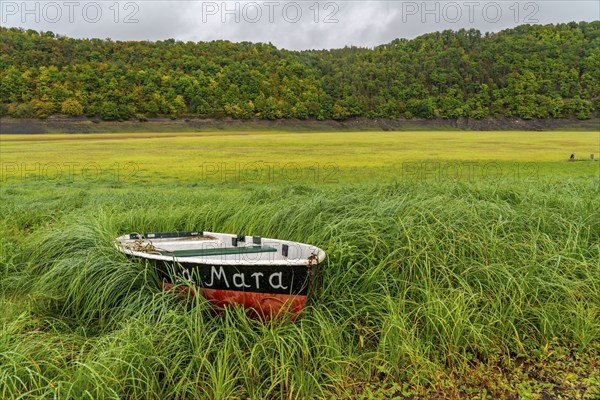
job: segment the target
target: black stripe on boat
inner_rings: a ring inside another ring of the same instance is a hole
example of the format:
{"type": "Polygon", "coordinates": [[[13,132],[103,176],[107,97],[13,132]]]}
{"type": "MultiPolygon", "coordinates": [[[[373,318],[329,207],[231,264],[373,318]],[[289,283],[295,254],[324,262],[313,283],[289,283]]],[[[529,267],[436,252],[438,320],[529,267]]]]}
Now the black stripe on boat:
{"type": "Polygon", "coordinates": [[[307,266],[273,265],[250,265],[246,266],[234,265],[219,265],[201,264],[182,261],[174,262],[155,260],[147,260],[156,265],[160,278],[165,281],[182,283],[186,284],[191,283],[207,289],[212,289],[262,293],[307,295],[309,283],[309,270],[307,266]]]}

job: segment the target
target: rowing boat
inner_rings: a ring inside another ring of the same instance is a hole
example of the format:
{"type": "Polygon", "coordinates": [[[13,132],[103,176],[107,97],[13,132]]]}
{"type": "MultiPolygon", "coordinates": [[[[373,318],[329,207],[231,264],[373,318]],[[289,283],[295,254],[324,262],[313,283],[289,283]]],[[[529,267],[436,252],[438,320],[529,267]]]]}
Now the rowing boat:
{"type": "Polygon", "coordinates": [[[324,251],[314,246],[297,242],[243,235],[197,231],[192,232],[165,232],[131,233],[116,238],[116,247],[130,257],[145,261],[154,266],[164,287],[170,289],[177,286],[189,288],[189,293],[195,294],[197,289],[201,295],[219,308],[232,304],[239,304],[245,307],[251,315],[267,319],[287,313],[297,314],[304,308],[311,291],[312,281],[325,257],[324,251]]]}

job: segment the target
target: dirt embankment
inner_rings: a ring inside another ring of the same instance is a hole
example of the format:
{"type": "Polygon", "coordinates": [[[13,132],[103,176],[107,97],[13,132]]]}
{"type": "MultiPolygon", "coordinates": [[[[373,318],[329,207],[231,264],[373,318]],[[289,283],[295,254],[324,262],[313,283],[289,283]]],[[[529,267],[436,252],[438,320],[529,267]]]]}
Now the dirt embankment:
{"type": "Polygon", "coordinates": [[[600,117],[595,117],[588,120],[566,119],[536,119],[526,120],[518,118],[486,118],[478,120],[464,118],[423,120],[415,119],[349,119],[344,121],[326,120],[322,121],[312,120],[280,119],[272,121],[255,119],[251,120],[217,119],[200,119],[194,118],[173,120],[166,118],[153,118],[143,122],[134,120],[122,121],[103,121],[95,119],[81,118],[53,117],[44,120],[28,119],[0,118],[0,133],[5,134],[81,133],[141,132],[213,131],[218,130],[230,131],[237,130],[278,130],[301,131],[362,130],[403,131],[426,130],[471,130],[475,131],[502,130],[544,131],[557,130],[600,130],[600,117]]]}

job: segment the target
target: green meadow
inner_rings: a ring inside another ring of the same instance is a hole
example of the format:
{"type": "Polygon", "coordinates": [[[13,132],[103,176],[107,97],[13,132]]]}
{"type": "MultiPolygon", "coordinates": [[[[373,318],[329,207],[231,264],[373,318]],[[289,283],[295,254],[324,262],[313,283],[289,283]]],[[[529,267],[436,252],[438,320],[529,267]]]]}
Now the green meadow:
{"type": "Polygon", "coordinates": [[[234,131],[88,134],[0,135],[1,190],[0,215],[0,399],[142,399],[451,398],[594,399],[600,397],[600,163],[589,161],[590,153],[600,160],[599,132],[320,132],[234,131]],[[320,289],[298,319],[263,322],[251,319],[237,306],[216,313],[203,298],[182,299],[162,291],[152,270],[119,254],[111,241],[122,233],[195,229],[272,237],[314,244],[327,252],[327,260],[320,268],[320,289]],[[566,161],[574,151],[576,161],[566,161]]]}
{"type": "Polygon", "coordinates": [[[34,181],[58,183],[72,181],[100,182],[105,181],[151,184],[159,181],[167,183],[302,183],[387,182],[406,179],[429,180],[493,180],[510,177],[517,180],[550,176],[594,176],[597,171],[597,163],[564,163],[574,151],[578,160],[587,160],[593,152],[596,158],[600,158],[600,140],[597,132],[520,132],[516,131],[474,132],[446,131],[422,132],[319,132],[240,131],[236,132],[180,132],[162,133],[3,135],[2,140],[2,182],[27,182],[34,181]]]}

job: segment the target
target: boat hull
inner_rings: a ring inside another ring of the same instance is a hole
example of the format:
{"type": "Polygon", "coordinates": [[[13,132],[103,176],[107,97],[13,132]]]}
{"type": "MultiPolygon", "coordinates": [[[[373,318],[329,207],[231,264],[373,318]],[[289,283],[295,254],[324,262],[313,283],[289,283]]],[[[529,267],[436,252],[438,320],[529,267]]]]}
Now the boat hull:
{"type": "Polygon", "coordinates": [[[310,293],[312,272],[308,266],[279,266],[265,265],[247,266],[215,265],[148,260],[157,271],[162,287],[169,291],[173,291],[182,297],[193,296],[199,294],[209,300],[214,307],[221,308],[237,304],[243,306],[250,316],[267,320],[290,314],[295,315],[301,312],[305,306],[310,293]]]}

